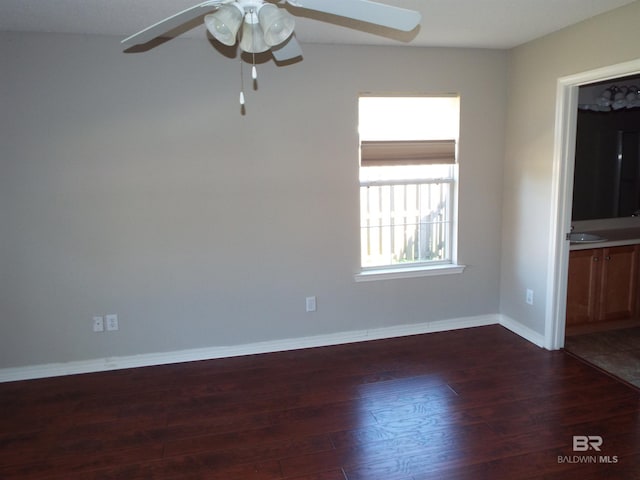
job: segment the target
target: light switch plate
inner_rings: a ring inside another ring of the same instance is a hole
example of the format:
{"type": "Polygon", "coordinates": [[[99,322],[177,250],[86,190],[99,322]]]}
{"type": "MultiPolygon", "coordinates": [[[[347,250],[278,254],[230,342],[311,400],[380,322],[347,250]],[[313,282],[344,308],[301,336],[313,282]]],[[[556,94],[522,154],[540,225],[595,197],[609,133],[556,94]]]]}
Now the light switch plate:
{"type": "Polygon", "coordinates": [[[96,332],[103,332],[104,330],[104,320],[102,316],[94,316],[93,319],[93,331],[96,332]]]}

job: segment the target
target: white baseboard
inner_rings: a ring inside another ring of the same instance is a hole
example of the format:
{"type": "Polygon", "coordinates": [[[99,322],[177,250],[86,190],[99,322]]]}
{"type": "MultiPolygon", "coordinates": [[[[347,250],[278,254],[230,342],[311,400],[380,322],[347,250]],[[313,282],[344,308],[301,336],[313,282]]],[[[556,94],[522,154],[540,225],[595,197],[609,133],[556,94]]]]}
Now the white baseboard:
{"type": "Polygon", "coordinates": [[[404,325],[297,338],[285,339],[230,346],[222,346],[127,356],[48,364],[0,369],[0,382],[5,382],[58,376],[114,370],[220,358],[334,345],[444,331],[496,324],[500,324],[538,345],[539,335],[521,324],[497,314],[443,320],[416,324],[404,325]]]}
{"type": "Polygon", "coordinates": [[[541,348],[545,346],[545,336],[537,332],[517,321],[505,315],[499,315],[499,324],[541,348]]]}

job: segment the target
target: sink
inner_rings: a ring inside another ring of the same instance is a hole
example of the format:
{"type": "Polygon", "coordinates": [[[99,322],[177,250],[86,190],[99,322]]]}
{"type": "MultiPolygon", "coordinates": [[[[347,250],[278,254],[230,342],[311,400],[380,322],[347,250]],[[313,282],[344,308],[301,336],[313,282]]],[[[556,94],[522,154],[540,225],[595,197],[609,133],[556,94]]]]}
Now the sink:
{"type": "Polygon", "coordinates": [[[569,237],[570,243],[594,243],[606,241],[607,239],[601,236],[596,234],[584,233],[570,233],[569,237]]]}

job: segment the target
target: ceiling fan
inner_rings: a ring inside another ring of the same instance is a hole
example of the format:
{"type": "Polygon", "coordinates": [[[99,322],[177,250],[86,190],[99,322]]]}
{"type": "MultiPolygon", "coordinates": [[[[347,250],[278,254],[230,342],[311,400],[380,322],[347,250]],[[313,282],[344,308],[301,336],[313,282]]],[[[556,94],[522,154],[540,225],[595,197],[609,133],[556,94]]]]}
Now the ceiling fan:
{"type": "Polygon", "coordinates": [[[232,46],[239,42],[240,50],[252,54],[270,51],[276,61],[283,62],[302,56],[302,52],[294,33],[294,18],[283,6],[287,4],[299,8],[338,16],[402,31],[410,31],[417,27],[421,19],[421,14],[415,11],[366,0],[208,0],[177,13],[148,27],[141,31],[122,40],[124,45],[137,45],[146,43],[204,14],[204,23],[213,37],[225,45],[232,46]]]}

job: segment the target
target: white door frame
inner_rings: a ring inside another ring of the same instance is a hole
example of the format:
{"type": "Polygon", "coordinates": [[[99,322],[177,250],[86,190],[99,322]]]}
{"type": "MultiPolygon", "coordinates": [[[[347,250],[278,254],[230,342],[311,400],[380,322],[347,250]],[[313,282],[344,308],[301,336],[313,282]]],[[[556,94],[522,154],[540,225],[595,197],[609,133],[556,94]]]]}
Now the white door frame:
{"type": "Polygon", "coordinates": [[[569,243],[566,239],[566,234],[570,231],[571,219],[577,114],[579,86],[640,73],[640,58],[633,61],[618,64],[560,78],[557,85],[552,182],[551,215],[549,246],[548,283],[545,319],[545,348],[552,350],[564,347],[569,243]]]}

